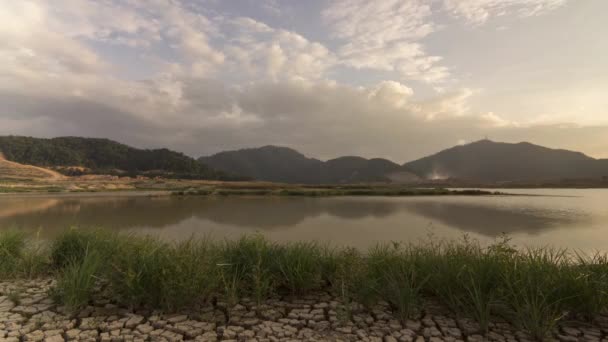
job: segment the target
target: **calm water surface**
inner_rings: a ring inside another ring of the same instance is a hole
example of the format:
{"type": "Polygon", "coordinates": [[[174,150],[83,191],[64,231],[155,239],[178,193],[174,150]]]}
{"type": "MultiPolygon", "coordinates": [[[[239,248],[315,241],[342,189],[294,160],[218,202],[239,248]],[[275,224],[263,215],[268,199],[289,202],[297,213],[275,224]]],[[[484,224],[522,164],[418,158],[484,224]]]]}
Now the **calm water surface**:
{"type": "Polygon", "coordinates": [[[220,198],[189,197],[185,198],[165,197],[142,197],[97,195],[77,196],[0,196],[0,229],[17,228],[32,231],[40,231],[43,237],[51,237],[69,226],[100,227],[129,232],[158,235],[164,238],[181,239],[196,235],[210,235],[217,238],[234,237],[244,234],[259,232],[276,241],[315,240],[364,248],[380,241],[416,241],[431,238],[459,239],[466,234],[487,243],[504,233],[509,235],[518,246],[537,246],[550,245],[591,251],[596,250],[608,251],[608,190],[510,190],[506,192],[534,194],[541,196],[462,197],[414,197],[392,198],[371,197],[305,198],[234,197],[220,198]]]}

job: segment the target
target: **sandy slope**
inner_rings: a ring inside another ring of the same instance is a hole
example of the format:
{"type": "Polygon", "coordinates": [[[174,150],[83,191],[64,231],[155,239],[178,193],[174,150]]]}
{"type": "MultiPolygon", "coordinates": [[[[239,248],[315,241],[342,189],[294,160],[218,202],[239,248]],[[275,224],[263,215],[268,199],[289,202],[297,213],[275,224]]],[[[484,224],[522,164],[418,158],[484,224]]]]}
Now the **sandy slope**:
{"type": "Polygon", "coordinates": [[[66,178],[59,173],[51,170],[39,167],[28,165],[21,164],[14,162],[6,160],[3,154],[0,151],[0,177],[15,178],[42,178],[46,180],[58,180],[66,178]]]}

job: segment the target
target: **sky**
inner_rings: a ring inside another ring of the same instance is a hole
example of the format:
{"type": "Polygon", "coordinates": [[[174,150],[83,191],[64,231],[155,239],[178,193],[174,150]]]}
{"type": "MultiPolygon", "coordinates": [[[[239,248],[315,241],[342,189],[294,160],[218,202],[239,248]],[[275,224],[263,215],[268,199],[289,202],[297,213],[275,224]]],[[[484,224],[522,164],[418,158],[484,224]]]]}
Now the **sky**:
{"type": "Polygon", "coordinates": [[[227,150],[268,145],[290,146],[312,157],[326,159],[344,155],[388,158],[398,162],[406,162],[449,147],[486,138],[508,142],[526,141],[551,147],[576,150],[598,158],[608,158],[608,21],[608,1],[602,0],[102,0],[15,0],[0,2],[0,135],[105,137],[142,148],[168,147],[196,157],[227,150]]]}

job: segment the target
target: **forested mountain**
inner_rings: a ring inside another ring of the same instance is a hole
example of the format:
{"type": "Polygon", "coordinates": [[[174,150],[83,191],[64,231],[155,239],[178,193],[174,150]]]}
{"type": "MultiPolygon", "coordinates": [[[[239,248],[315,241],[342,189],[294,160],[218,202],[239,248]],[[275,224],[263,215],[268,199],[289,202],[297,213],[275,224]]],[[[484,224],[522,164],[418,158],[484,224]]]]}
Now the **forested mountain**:
{"type": "Polygon", "coordinates": [[[389,180],[391,174],[403,171],[400,165],[388,160],[379,158],[367,159],[361,157],[347,156],[329,160],[324,165],[324,182],[329,183],[362,182],[371,181],[384,182],[389,180]]]}
{"type": "Polygon", "coordinates": [[[272,146],[259,147],[218,153],[212,156],[199,158],[200,161],[216,169],[235,174],[251,177],[260,180],[291,183],[347,183],[370,182],[387,182],[392,174],[403,172],[402,167],[386,159],[367,159],[359,157],[341,157],[324,162],[317,159],[309,158],[291,148],[272,146]]]}
{"type": "Polygon", "coordinates": [[[228,173],[234,175],[240,175],[250,177],[257,180],[292,183],[315,183],[321,178],[323,161],[306,157],[297,151],[285,147],[267,146],[263,147],[221,152],[209,157],[202,157],[197,160],[214,168],[228,173]]]}
{"type": "Polygon", "coordinates": [[[52,168],[64,173],[119,174],[160,176],[171,177],[203,179],[214,179],[221,178],[223,174],[215,171],[186,155],[166,149],[138,149],[107,139],[72,137],[63,137],[47,139],[18,136],[2,136],[0,140],[0,150],[7,160],[25,164],[52,168]]]}
{"type": "Polygon", "coordinates": [[[429,179],[436,178],[448,178],[479,182],[495,183],[500,182],[529,182],[574,179],[595,179],[600,180],[608,175],[608,160],[601,160],[595,159],[578,152],[548,148],[524,142],[515,144],[494,142],[489,140],[482,140],[468,145],[458,146],[440,152],[434,155],[404,164],[404,167],[421,177],[429,179]]]}

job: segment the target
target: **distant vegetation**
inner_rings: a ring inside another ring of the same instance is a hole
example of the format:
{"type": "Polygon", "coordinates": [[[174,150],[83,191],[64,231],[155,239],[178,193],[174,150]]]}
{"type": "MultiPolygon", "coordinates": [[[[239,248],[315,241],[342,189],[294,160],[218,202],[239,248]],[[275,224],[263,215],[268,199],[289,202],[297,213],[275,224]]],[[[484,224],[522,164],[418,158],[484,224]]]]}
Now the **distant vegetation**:
{"type": "Polygon", "coordinates": [[[240,298],[247,297],[259,303],[277,294],[305,295],[321,291],[330,291],[340,298],[342,314],[348,316],[356,302],[369,308],[379,301],[387,301],[402,320],[420,315],[422,299],[429,297],[438,300],[457,314],[476,318],[483,332],[488,330],[491,317],[498,315],[529,331],[538,340],[543,340],[560,321],[583,317],[590,320],[608,308],[608,257],[604,255],[585,256],[567,251],[546,248],[526,250],[517,250],[505,240],[486,247],[470,240],[434,242],[419,245],[381,244],[364,253],[352,248],[335,248],[312,242],[277,244],[256,235],[230,241],[192,240],[176,243],[166,242],[150,237],[127,236],[103,231],[68,230],[45,248],[27,241],[23,234],[12,232],[0,232],[0,278],[33,277],[52,274],[58,278],[54,295],[70,309],[79,309],[89,304],[101,284],[106,295],[125,306],[177,310],[220,300],[232,307],[240,298]]]}
{"type": "Polygon", "coordinates": [[[224,177],[223,173],[219,173],[189,157],[183,154],[166,149],[138,149],[106,139],[71,137],[65,137],[46,139],[16,136],[5,136],[0,138],[0,150],[8,160],[20,163],[51,168],[68,175],[95,174],[141,175],[193,179],[215,179],[224,177]]]}
{"type": "Polygon", "coordinates": [[[246,185],[240,186],[231,186],[219,184],[210,186],[193,187],[183,190],[172,191],[172,195],[183,196],[272,196],[295,197],[327,197],[350,196],[392,196],[397,197],[420,196],[475,196],[508,195],[506,193],[478,190],[453,190],[442,188],[414,188],[391,186],[359,186],[355,185],[335,186],[308,186],[270,185],[250,186],[246,185]]]}
{"type": "Polygon", "coordinates": [[[376,182],[390,182],[393,175],[401,174],[403,176],[415,179],[416,177],[397,164],[388,160],[379,158],[369,159],[351,156],[337,158],[324,162],[317,159],[309,158],[291,148],[272,146],[223,152],[207,157],[200,157],[199,161],[219,170],[232,174],[246,176],[259,180],[275,182],[319,184],[355,183],[376,182]]]}

